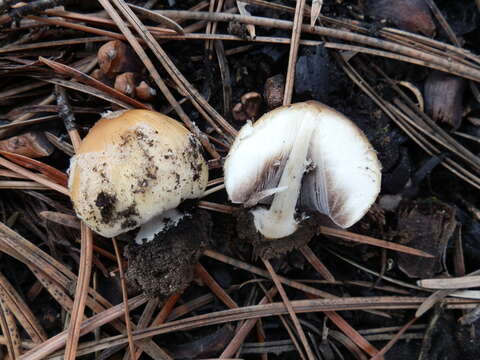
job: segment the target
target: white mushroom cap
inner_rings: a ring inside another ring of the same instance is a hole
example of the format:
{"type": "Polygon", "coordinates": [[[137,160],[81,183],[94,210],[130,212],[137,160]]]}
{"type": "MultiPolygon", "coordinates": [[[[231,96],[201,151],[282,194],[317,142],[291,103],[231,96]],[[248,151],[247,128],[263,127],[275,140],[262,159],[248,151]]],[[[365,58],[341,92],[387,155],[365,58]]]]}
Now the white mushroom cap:
{"type": "Polygon", "coordinates": [[[71,159],[69,186],[74,207],[77,214],[94,231],[106,237],[112,237],[137,227],[168,210],[176,208],[183,200],[197,198],[203,194],[208,180],[208,167],[201,153],[201,146],[197,139],[188,130],[175,120],[153,111],[141,110],[129,110],[108,114],[96,123],[82,142],[77,154],[71,159]]]}
{"type": "Polygon", "coordinates": [[[344,228],[349,227],[362,218],[379,194],[381,182],[381,167],[375,151],[362,131],[350,120],[342,114],[327,106],[314,101],[308,101],[278,108],[262,116],[254,125],[248,124],[241,129],[228,155],[224,166],[226,190],[232,203],[242,203],[248,207],[273,197],[270,209],[258,208],[252,211],[257,229],[267,238],[278,238],[287,236],[293,233],[298,225],[295,215],[297,205],[328,215],[337,225],[344,228]]]}

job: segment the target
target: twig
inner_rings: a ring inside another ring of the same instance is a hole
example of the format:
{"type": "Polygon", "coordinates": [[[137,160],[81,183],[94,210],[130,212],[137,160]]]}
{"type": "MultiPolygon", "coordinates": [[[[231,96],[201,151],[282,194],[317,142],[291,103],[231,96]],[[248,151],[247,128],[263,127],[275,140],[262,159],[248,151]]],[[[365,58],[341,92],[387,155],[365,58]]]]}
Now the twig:
{"type": "Polygon", "coordinates": [[[57,104],[59,109],[59,114],[63,121],[72,143],[74,149],[78,149],[80,145],[81,141],[80,137],[75,127],[75,117],[72,111],[71,106],[68,99],[67,94],[64,88],[58,85],[55,86],[55,91],[57,99],[57,104]]]}

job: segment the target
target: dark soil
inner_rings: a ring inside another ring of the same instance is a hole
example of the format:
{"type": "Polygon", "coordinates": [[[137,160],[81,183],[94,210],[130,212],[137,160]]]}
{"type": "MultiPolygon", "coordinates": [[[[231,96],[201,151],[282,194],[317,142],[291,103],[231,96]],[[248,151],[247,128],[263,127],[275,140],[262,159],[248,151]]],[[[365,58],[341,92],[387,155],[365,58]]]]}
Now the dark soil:
{"type": "Polygon", "coordinates": [[[282,256],[291,251],[299,248],[307,244],[317,234],[317,230],[319,223],[317,217],[314,215],[303,221],[295,233],[287,237],[273,240],[267,239],[257,231],[254,224],[253,215],[248,211],[239,211],[234,214],[236,220],[237,234],[239,240],[249,243],[253,246],[253,253],[255,257],[269,259],[282,256]]]}
{"type": "Polygon", "coordinates": [[[177,226],[157,235],[154,240],[143,245],[132,243],[125,247],[125,256],[128,261],[127,280],[132,292],[142,291],[151,296],[158,296],[162,299],[174,294],[183,292],[190,284],[194,276],[194,266],[210,241],[212,224],[209,213],[199,210],[186,218],[177,226]]]}

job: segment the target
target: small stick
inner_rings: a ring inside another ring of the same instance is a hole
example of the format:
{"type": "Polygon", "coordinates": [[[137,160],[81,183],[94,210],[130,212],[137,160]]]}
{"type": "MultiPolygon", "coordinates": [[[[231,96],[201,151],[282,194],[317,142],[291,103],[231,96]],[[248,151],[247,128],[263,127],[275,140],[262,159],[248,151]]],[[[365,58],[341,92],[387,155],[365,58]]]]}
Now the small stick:
{"type": "Polygon", "coordinates": [[[55,91],[58,108],[60,118],[63,120],[64,124],[72,142],[74,149],[76,149],[80,146],[81,140],[75,125],[75,117],[71,108],[65,88],[59,85],[55,85],[55,91]]]}

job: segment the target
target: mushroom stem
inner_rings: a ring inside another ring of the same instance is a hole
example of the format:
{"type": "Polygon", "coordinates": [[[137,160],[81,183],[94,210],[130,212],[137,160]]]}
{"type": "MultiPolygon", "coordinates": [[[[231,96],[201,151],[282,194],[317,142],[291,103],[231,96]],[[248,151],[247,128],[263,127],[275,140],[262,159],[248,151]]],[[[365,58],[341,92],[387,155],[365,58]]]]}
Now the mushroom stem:
{"type": "Polygon", "coordinates": [[[303,175],[306,169],[307,163],[307,157],[310,141],[313,135],[314,124],[311,116],[306,114],[296,135],[294,143],[278,185],[278,188],[284,188],[286,189],[275,194],[271,205],[268,210],[263,208],[253,210],[254,222],[257,230],[268,239],[276,239],[285,237],[295,232],[298,226],[298,222],[294,218],[297,203],[300,192],[303,175]]]}

